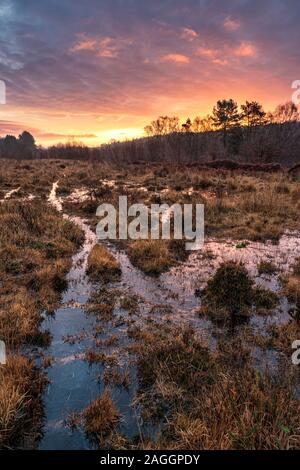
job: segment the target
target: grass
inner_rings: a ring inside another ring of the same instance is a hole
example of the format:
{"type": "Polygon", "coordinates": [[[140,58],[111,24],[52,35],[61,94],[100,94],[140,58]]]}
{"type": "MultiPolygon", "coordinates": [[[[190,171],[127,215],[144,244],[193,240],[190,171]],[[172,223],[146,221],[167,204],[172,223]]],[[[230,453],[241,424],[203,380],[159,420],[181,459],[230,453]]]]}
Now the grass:
{"type": "Polygon", "coordinates": [[[286,296],[288,300],[294,304],[293,308],[290,309],[290,313],[300,325],[300,266],[299,257],[295,261],[291,274],[286,275],[282,276],[282,280],[283,284],[282,294],[286,296]]]}
{"type": "Polygon", "coordinates": [[[272,275],[276,273],[277,271],[277,267],[273,263],[265,261],[261,261],[258,266],[258,272],[260,275],[264,274],[268,275],[272,275]]]}
{"type": "Polygon", "coordinates": [[[120,266],[118,262],[114,257],[108,250],[107,248],[102,245],[96,245],[92,250],[89,256],[88,261],[88,268],[87,272],[93,281],[97,281],[110,282],[118,280],[121,274],[120,266]]]}
{"type": "Polygon", "coordinates": [[[215,274],[212,278],[207,281],[207,286],[204,290],[202,298],[201,314],[208,314],[214,316],[225,316],[230,315],[247,316],[251,314],[253,305],[260,309],[269,310],[277,306],[278,298],[273,292],[260,288],[254,286],[254,283],[243,264],[230,261],[220,265],[215,274]]]}
{"type": "Polygon", "coordinates": [[[100,320],[105,321],[109,321],[113,319],[114,311],[119,294],[119,292],[115,289],[109,289],[104,286],[94,292],[89,300],[87,307],[87,311],[92,314],[96,316],[100,320]]]}
{"type": "Polygon", "coordinates": [[[107,390],[100,396],[90,403],[84,411],[84,428],[87,435],[97,442],[101,448],[109,438],[119,421],[120,417],[119,413],[112,400],[107,390]]]}
{"type": "Polygon", "coordinates": [[[174,260],[171,252],[168,248],[168,244],[162,240],[137,240],[129,244],[128,253],[131,262],[140,269],[147,274],[152,275],[158,275],[167,270],[174,262],[174,260]]]}
{"type": "Polygon", "coordinates": [[[34,439],[34,435],[42,415],[42,410],[41,395],[45,382],[43,375],[36,369],[31,361],[19,355],[9,355],[5,366],[0,366],[0,448],[9,448],[19,446],[23,446],[27,440],[34,439]]]}
{"type": "Polygon", "coordinates": [[[254,369],[246,354],[239,367],[236,362],[236,347],[211,354],[195,336],[192,330],[176,329],[167,330],[160,327],[153,331],[141,335],[136,349],[140,387],[136,403],[143,407],[145,420],[160,420],[163,427],[156,441],[144,438],[139,441],[136,447],[150,449],[203,450],[212,449],[277,449],[300,448],[300,431],[298,418],[300,410],[300,402],[295,398],[291,377],[283,375],[276,378],[267,374],[263,375],[254,369]]]}
{"type": "Polygon", "coordinates": [[[42,413],[41,395],[45,381],[41,370],[36,368],[32,362],[21,355],[20,351],[28,345],[45,346],[49,341],[49,334],[40,330],[43,311],[52,312],[59,303],[62,291],[66,288],[66,274],[71,263],[71,258],[83,240],[83,235],[79,229],[71,223],[66,221],[43,201],[39,199],[25,202],[15,201],[7,201],[0,204],[0,273],[1,277],[0,300],[0,338],[5,341],[8,355],[8,363],[0,368],[0,448],[23,446],[32,447],[39,432],[38,427],[41,423],[42,413]]]}
{"type": "MultiPolygon", "coordinates": [[[[33,442],[41,416],[41,395],[43,376],[30,361],[19,355],[26,344],[40,344],[48,338],[40,333],[41,311],[51,312],[59,302],[72,255],[82,242],[82,232],[48,206],[46,199],[52,182],[64,175],[64,186],[61,190],[63,198],[79,186],[94,192],[90,199],[83,202],[64,202],[64,210],[87,217],[93,228],[97,222],[95,213],[100,201],[117,204],[119,194],[128,194],[128,203],[205,203],[206,235],[222,239],[232,238],[237,248],[243,249],[249,240],[277,242],[285,229],[299,229],[299,177],[295,176],[240,172],[157,165],[96,165],[81,162],[60,161],[31,162],[8,162],[0,169],[0,195],[21,185],[20,194],[0,205],[0,338],[7,342],[9,353],[9,365],[0,369],[0,448],[23,446],[25,440],[33,442]],[[117,182],[114,190],[107,190],[101,182],[105,179],[113,179],[117,182]],[[34,192],[38,200],[17,202],[17,197],[25,197],[34,192]],[[145,187],[147,191],[138,191],[139,186],[145,187]]],[[[300,289],[300,262],[296,259],[293,273],[284,277],[282,295],[286,295],[294,305],[293,319],[284,325],[270,327],[256,342],[249,336],[245,342],[240,325],[228,335],[216,331],[216,350],[212,351],[189,329],[171,327],[170,321],[156,326],[154,321],[140,315],[137,324],[134,314],[127,321],[130,353],[138,371],[137,394],[133,403],[142,414],[142,421],[159,433],[143,434],[143,426],[139,436],[130,441],[115,434],[121,416],[107,391],[95,400],[82,413],[84,428],[100,448],[107,447],[192,450],[211,449],[275,449],[300,448],[299,407],[289,366],[291,362],[291,344],[299,335],[300,289]],[[260,372],[252,365],[250,351],[254,344],[260,347],[283,352],[287,359],[286,367],[272,375],[260,372]]],[[[85,359],[98,364],[105,387],[129,386],[128,368],[117,360],[128,342],[121,336],[116,337],[105,322],[118,322],[114,307],[119,306],[132,314],[138,313],[139,299],[104,285],[93,294],[87,307],[101,321],[95,325],[95,348],[86,350],[85,359]]],[[[211,279],[201,298],[203,312],[212,316],[222,315],[229,319],[234,315],[269,312],[277,306],[277,294],[256,287],[242,265],[227,264],[211,279]]],[[[139,241],[125,242],[121,248],[127,251],[133,264],[148,275],[159,275],[186,257],[183,241],[139,241]]],[[[102,244],[92,251],[88,264],[88,271],[93,281],[108,283],[120,279],[120,268],[116,259],[102,244]]],[[[259,274],[275,274],[275,266],[265,261],[258,265],[259,274]]],[[[121,331],[127,327],[123,321],[121,331]]]]}

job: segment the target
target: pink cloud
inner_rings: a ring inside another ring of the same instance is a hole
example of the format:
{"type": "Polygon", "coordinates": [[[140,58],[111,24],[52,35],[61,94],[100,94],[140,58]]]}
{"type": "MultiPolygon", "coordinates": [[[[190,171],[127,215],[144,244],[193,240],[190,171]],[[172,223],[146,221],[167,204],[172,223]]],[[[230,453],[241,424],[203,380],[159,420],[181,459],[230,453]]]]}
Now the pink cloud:
{"type": "Polygon", "coordinates": [[[188,28],[182,28],[182,32],[181,37],[186,40],[191,42],[198,38],[199,36],[197,32],[192,29],[188,28]]]}
{"type": "Polygon", "coordinates": [[[123,49],[127,46],[132,44],[132,40],[127,38],[115,38],[107,36],[103,37],[99,37],[95,38],[89,37],[84,33],[79,35],[78,36],[78,40],[71,49],[71,52],[75,52],[90,51],[95,52],[98,57],[109,58],[114,58],[118,57],[119,53],[123,49]]]}
{"type": "Polygon", "coordinates": [[[218,52],[216,49],[213,49],[205,47],[199,47],[196,52],[197,55],[205,57],[212,58],[216,57],[216,56],[218,52]]]}
{"type": "Polygon", "coordinates": [[[97,41],[93,39],[89,39],[87,38],[83,35],[81,35],[82,40],[81,38],[77,43],[73,44],[75,45],[71,48],[71,52],[76,52],[86,50],[94,50],[97,44],[97,41]]]}
{"type": "Polygon", "coordinates": [[[230,31],[234,31],[240,28],[240,24],[241,25],[239,20],[231,18],[229,15],[224,21],[223,25],[226,30],[230,31]]]}
{"type": "Polygon", "coordinates": [[[162,60],[164,61],[173,62],[179,64],[187,64],[190,62],[190,58],[187,56],[182,54],[172,53],[174,54],[170,54],[163,56],[162,60]]]}
{"type": "Polygon", "coordinates": [[[236,56],[243,57],[252,57],[256,55],[256,49],[254,45],[252,43],[243,41],[238,48],[235,49],[234,53],[236,56]]]}

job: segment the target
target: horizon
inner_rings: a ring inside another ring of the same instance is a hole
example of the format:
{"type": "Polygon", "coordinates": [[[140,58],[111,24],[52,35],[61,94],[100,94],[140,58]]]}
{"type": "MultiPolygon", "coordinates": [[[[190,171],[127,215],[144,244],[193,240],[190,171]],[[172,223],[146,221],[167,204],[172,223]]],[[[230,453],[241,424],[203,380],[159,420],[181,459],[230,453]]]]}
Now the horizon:
{"type": "Polygon", "coordinates": [[[0,107],[0,135],[21,133],[24,129],[31,132],[39,145],[47,146],[58,143],[65,143],[73,139],[91,147],[114,140],[130,139],[144,136],[144,127],[159,115],[177,115],[181,121],[210,113],[219,98],[233,98],[240,104],[250,99],[262,103],[266,111],[273,111],[278,104],[290,101],[292,93],[291,84],[298,78],[299,62],[297,51],[300,35],[297,21],[300,11],[300,6],[295,0],[258,2],[199,1],[155,1],[148,5],[132,0],[126,4],[117,0],[110,2],[90,0],[87,5],[74,4],[69,0],[40,2],[33,0],[26,2],[26,9],[20,0],[2,0],[0,8],[1,40],[0,67],[0,79],[6,83],[8,102],[0,107]]]}

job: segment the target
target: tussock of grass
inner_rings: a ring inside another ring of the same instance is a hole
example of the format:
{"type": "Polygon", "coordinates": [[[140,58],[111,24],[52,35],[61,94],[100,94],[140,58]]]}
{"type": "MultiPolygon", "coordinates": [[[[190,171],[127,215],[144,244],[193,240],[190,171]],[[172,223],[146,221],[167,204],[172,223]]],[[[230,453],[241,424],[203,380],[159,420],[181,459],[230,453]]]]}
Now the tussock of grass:
{"type": "Polygon", "coordinates": [[[87,272],[91,279],[95,281],[102,281],[109,282],[117,280],[121,276],[121,271],[120,266],[118,262],[114,257],[108,250],[107,248],[102,245],[96,245],[92,250],[89,256],[88,261],[88,268],[87,272]]]}
{"type": "Polygon", "coordinates": [[[276,273],[277,271],[277,267],[273,263],[265,261],[261,261],[259,265],[258,266],[258,272],[260,275],[263,274],[271,275],[276,273]]]}
{"type": "Polygon", "coordinates": [[[101,446],[105,445],[105,443],[109,438],[119,421],[120,417],[119,413],[112,400],[108,392],[107,391],[90,403],[84,412],[84,426],[86,434],[94,440],[101,446]]]}
{"type": "Polygon", "coordinates": [[[169,268],[174,262],[172,255],[168,247],[167,243],[161,240],[136,240],[130,244],[128,250],[128,254],[132,264],[136,266],[144,272],[151,275],[158,275],[169,268]]]}
{"type": "Polygon", "coordinates": [[[34,434],[34,425],[38,423],[42,413],[41,394],[45,383],[44,379],[41,375],[35,368],[32,362],[23,357],[15,355],[9,355],[6,365],[0,367],[0,448],[7,448],[18,445],[23,445],[26,438],[30,438],[30,433],[34,434]]]}
{"type": "Polygon", "coordinates": [[[106,287],[102,287],[97,291],[93,293],[91,297],[87,306],[87,311],[92,314],[97,316],[97,318],[103,321],[108,321],[112,320],[117,300],[119,295],[117,289],[107,289],[106,287]]]}
{"type": "Polygon", "coordinates": [[[24,341],[29,341],[34,340],[35,336],[39,334],[39,326],[41,322],[40,314],[35,300],[28,292],[25,288],[20,288],[16,295],[9,297],[7,302],[4,306],[4,309],[0,309],[0,337],[5,341],[6,345],[13,348],[19,346],[24,341]]]}
{"type": "Polygon", "coordinates": [[[264,289],[255,287],[253,282],[244,266],[245,265],[230,261],[220,265],[215,274],[208,282],[202,299],[203,301],[200,312],[207,314],[220,316],[227,315],[235,315],[248,316],[251,312],[253,305],[260,309],[268,310],[273,308],[278,304],[278,299],[277,295],[264,289]]]}

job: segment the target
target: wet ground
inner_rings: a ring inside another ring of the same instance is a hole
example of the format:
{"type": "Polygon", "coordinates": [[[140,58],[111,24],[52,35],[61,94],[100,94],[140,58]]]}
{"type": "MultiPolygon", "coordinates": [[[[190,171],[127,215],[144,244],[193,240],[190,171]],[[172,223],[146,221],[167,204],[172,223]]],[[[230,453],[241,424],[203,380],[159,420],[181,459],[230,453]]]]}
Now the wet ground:
{"type": "MultiPolygon", "coordinates": [[[[212,348],[215,346],[221,327],[214,324],[208,319],[199,316],[198,312],[201,300],[197,294],[223,261],[234,260],[243,262],[257,284],[276,292],[280,290],[280,275],[289,271],[296,257],[300,257],[300,234],[287,232],[281,238],[278,244],[253,242],[239,243],[228,240],[206,240],[203,250],[191,253],[188,259],[156,278],[147,276],[132,265],[126,253],[117,249],[116,245],[107,245],[120,263],[122,272],[121,280],[110,287],[123,295],[139,295],[139,312],[131,317],[116,303],[114,321],[101,323],[92,315],[88,315],[86,311],[87,302],[92,294],[99,286],[93,285],[86,274],[87,259],[91,250],[97,241],[87,222],[78,217],[63,215],[81,227],[85,234],[85,242],[79,253],[73,257],[72,267],[68,275],[68,288],[63,297],[61,306],[53,316],[45,318],[43,327],[52,334],[52,343],[45,353],[53,358],[53,364],[48,370],[49,384],[44,394],[45,412],[44,435],[40,442],[39,449],[85,449],[92,448],[92,443],[87,439],[81,427],[72,430],[68,424],[68,419],[73,413],[80,412],[97,396],[104,390],[103,376],[104,366],[100,364],[89,364],[85,357],[86,350],[96,348],[97,340],[117,336],[118,340],[116,345],[106,347],[105,353],[116,356],[120,368],[128,371],[130,377],[128,389],[111,385],[112,396],[123,417],[120,431],[126,436],[131,437],[138,433],[143,424],[136,410],[130,406],[136,390],[135,370],[123,349],[130,341],[127,335],[128,320],[136,324],[144,324],[148,321],[166,321],[172,324],[187,324],[193,326],[212,348]],[[262,261],[267,261],[277,266],[277,272],[271,275],[258,275],[257,265],[262,261]],[[76,338],[72,341],[66,339],[71,337],[76,338]]],[[[265,317],[253,315],[248,323],[262,333],[270,323],[287,323],[289,306],[287,299],[283,297],[272,315],[265,317]]],[[[276,354],[273,350],[263,352],[257,348],[253,348],[252,353],[259,367],[272,366],[276,363],[276,354]]],[[[57,197],[58,181],[53,186],[48,201],[59,211],[63,211],[63,198],[57,197]]],[[[88,196],[78,189],[67,198],[71,201],[79,201],[88,196]]],[[[4,197],[8,199],[15,191],[11,191],[4,197]]],[[[148,428],[146,432],[153,431],[148,428]]]]}

